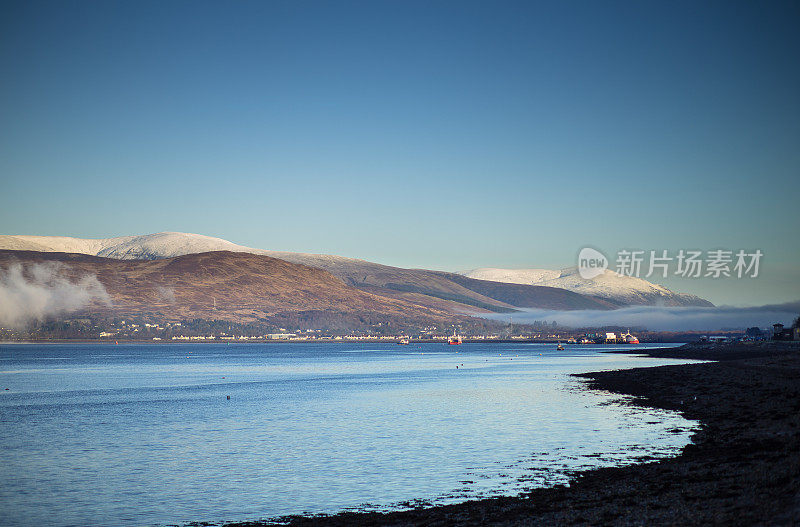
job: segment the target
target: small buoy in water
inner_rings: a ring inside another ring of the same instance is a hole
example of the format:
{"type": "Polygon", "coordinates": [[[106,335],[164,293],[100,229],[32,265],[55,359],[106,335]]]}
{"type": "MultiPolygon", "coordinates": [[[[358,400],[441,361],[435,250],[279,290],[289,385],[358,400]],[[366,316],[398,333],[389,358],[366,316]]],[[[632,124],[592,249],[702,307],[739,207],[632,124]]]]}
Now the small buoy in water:
{"type": "Polygon", "coordinates": [[[230,395],[228,395],[226,396],[227,400],[230,400],[230,395]]]}

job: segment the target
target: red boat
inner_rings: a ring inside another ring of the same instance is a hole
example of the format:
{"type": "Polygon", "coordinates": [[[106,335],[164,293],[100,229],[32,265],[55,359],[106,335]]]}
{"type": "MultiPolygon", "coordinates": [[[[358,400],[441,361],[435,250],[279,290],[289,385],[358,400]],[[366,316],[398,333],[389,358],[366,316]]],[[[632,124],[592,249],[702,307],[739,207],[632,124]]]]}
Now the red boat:
{"type": "Polygon", "coordinates": [[[640,342],[637,337],[633,335],[628,332],[624,335],[621,336],[624,338],[624,342],[628,344],[639,344],[640,342]]]}
{"type": "Polygon", "coordinates": [[[462,344],[462,338],[456,334],[456,333],[455,329],[453,335],[448,338],[448,344],[451,345],[458,345],[462,344]]]}

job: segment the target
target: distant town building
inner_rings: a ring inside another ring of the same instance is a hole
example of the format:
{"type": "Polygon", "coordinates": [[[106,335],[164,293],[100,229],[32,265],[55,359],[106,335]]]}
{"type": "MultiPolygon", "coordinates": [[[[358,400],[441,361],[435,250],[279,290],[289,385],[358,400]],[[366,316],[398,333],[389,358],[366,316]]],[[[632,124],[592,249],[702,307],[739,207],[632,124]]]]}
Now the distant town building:
{"type": "Polygon", "coordinates": [[[796,341],[800,340],[800,327],[796,327],[785,329],[783,324],[778,323],[773,325],[773,340],[790,341],[796,341]]]}
{"type": "Polygon", "coordinates": [[[272,334],[267,334],[266,337],[268,339],[275,339],[273,340],[282,339],[287,339],[292,337],[296,337],[298,335],[295,333],[276,333],[272,334]]]}

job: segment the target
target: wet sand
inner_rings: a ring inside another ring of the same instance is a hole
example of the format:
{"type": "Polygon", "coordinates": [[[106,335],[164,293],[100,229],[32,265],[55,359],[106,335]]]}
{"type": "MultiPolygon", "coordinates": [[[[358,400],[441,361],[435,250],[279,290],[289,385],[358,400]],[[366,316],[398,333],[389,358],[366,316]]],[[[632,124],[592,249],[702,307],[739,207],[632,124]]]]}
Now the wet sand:
{"type": "MultiPolygon", "coordinates": [[[[800,347],[795,343],[783,345],[766,343],[727,345],[688,345],[680,348],[649,350],[647,356],[704,359],[714,362],[580,374],[590,388],[635,396],[634,404],[676,410],[689,419],[701,421],[701,428],[680,455],[674,458],[625,467],[600,469],[577,474],[569,486],[536,490],[518,497],[485,499],[458,504],[390,513],[343,513],[333,516],[284,518],[293,526],[444,525],[800,525],[800,347]]],[[[226,523],[226,527],[257,527],[275,524],[267,522],[226,523]]]]}

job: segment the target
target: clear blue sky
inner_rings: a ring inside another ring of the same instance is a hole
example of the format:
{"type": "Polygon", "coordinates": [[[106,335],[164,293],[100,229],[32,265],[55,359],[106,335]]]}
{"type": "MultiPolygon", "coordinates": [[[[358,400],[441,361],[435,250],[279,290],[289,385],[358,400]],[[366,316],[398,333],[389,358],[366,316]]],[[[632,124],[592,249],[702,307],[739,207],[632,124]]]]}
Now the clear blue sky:
{"type": "Polygon", "coordinates": [[[0,20],[0,233],[105,237],[170,230],[208,234],[259,248],[341,254],[401,266],[462,270],[477,267],[559,267],[573,265],[578,249],[590,244],[611,255],[620,247],[651,249],[762,249],[762,278],[746,282],[673,279],[664,283],[678,290],[704,295],[717,303],[756,304],[800,299],[800,176],[800,5],[796,2],[362,2],[54,2],[2,2],[0,20]]]}

